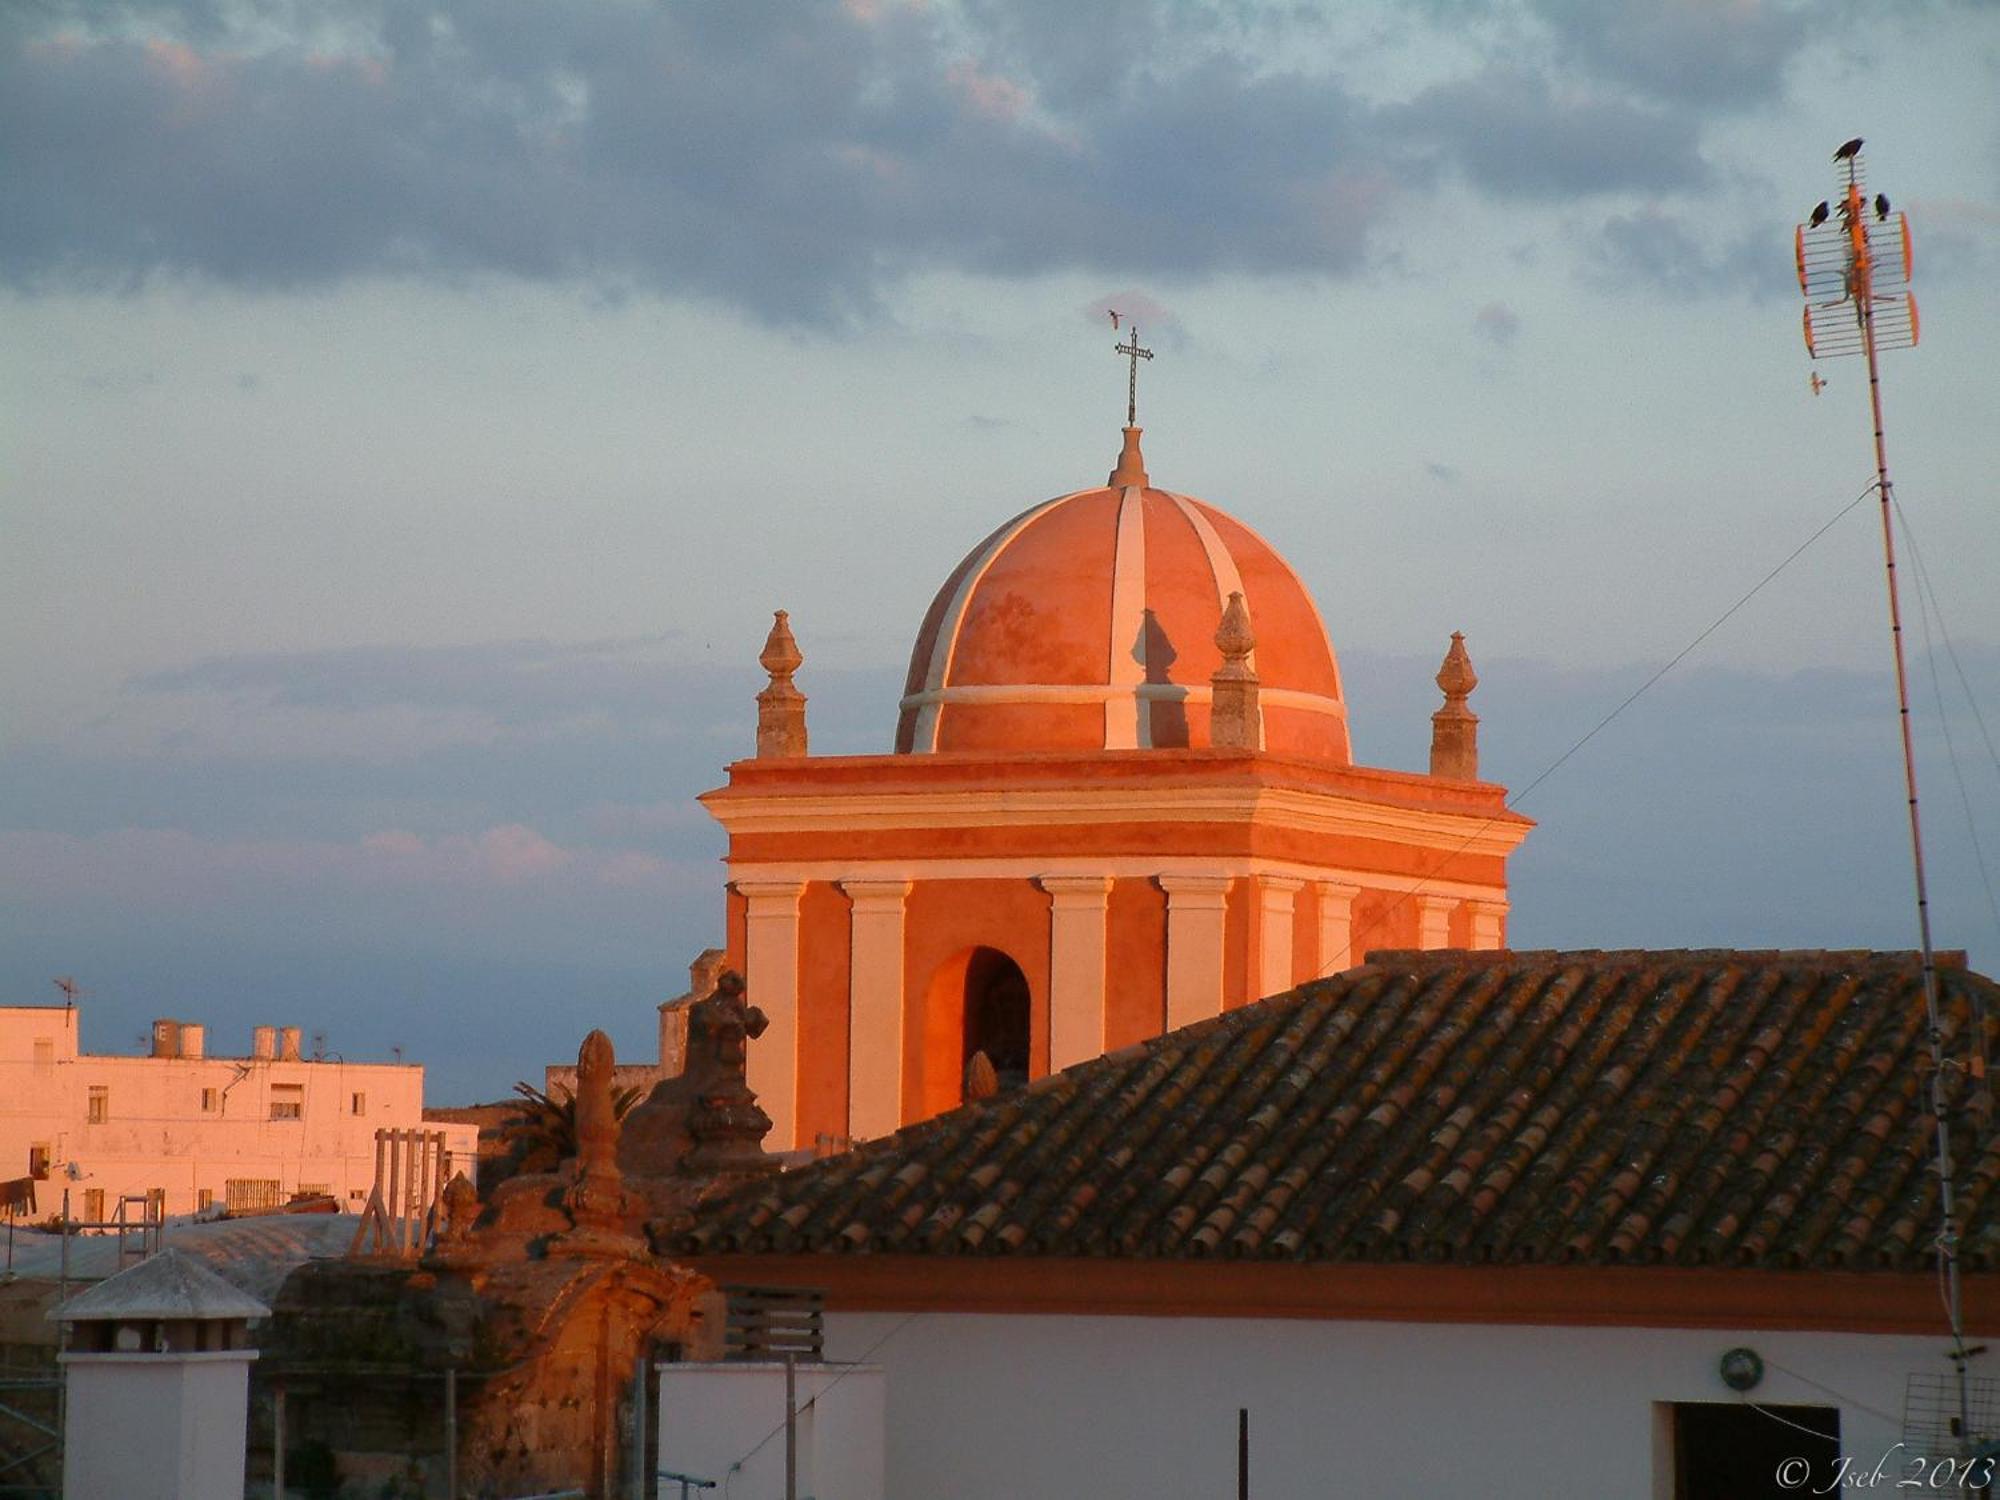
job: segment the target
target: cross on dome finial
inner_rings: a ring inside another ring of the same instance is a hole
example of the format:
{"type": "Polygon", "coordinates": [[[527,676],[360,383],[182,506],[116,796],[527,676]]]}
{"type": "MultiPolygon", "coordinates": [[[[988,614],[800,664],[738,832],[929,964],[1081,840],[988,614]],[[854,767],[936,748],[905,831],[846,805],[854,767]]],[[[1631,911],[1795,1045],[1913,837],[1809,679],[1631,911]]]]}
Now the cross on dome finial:
{"type": "MultiPolygon", "coordinates": [[[[1152,351],[1140,346],[1138,338],[1139,330],[1135,322],[1132,326],[1129,342],[1115,345],[1114,351],[1129,358],[1127,428],[1136,426],[1136,373],[1138,361],[1142,359],[1150,360],[1154,357],[1152,351]]],[[[1109,314],[1112,319],[1115,332],[1121,316],[1114,311],[1109,314]]]]}

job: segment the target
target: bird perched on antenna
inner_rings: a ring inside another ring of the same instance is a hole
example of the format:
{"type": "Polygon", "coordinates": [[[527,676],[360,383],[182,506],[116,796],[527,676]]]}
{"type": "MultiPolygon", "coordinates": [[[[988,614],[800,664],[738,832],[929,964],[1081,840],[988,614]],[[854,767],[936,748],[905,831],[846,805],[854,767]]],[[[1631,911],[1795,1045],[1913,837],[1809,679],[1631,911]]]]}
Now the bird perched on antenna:
{"type": "Polygon", "coordinates": [[[1857,137],[1846,142],[1835,151],[1833,159],[1838,161],[1851,159],[1856,156],[1864,143],[1862,138],[1857,137]]]}
{"type": "Polygon", "coordinates": [[[1106,309],[1115,333],[1120,328],[1121,320],[1121,314],[1114,310],[1106,309]]]}
{"type": "Polygon", "coordinates": [[[1878,222],[1885,222],[1890,212],[1890,202],[1886,194],[1878,193],[1875,198],[1874,203],[1878,222]]]}
{"type": "Polygon", "coordinates": [[[1810,216],[1809,226],[1815,228],[1825,223],[1830,213],[1830,203],[1823,199],[1813,210],[1810,216]]]}

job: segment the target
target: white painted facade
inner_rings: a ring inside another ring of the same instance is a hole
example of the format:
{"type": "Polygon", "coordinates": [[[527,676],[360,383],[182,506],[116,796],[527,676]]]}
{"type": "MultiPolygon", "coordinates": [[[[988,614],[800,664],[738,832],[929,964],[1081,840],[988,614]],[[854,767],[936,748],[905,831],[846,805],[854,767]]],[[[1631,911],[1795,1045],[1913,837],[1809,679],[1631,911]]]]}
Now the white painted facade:
{"type": "Polygon", "coordinates": [[[66,1389],[64,1484],[68,1500],[240,1500],[244,1492],[249,1365],[257,1356],[253,1349],[174,1353],[63,1353],[66,1389]]]}
{"type": "MultiPolygon", "coordinates": [[[[658,1366],[658,1468],[714,1483],[716,1492],[739,1497],[783,1496],[785,1468],[786,1374],[782,1362],[667,1363],[658,1366]]],[[[817,1500],[885,1500],[883,1371],[876,1365],[797,1364],[794,1370],[796,1493],[817,1500]]],[[[677,1500],[681,1485],[662,1478],[657,1493],[664,1500],[677,1500]]]]}
{"type": "Polygon", "coordinates": [[[1839,1407],[1842,1452],[1865,1474],[1887,1454],[1890,1463],[1872,1493],[1893,1494],[1913,1455],[1897,1450],[1907,1376],[1948,1374],[1944,1336],[1145,1317],[849,1313],[827,1316],[830,1358],[867,1359],[886,1373],[888,1500],[1017,1500],[1023,1496],[1087,1495],[1096,1500],[1235,1495],[1237,1409],[1250,1409],[1251,1493],[1258,1500],[1476,1495],[1485,1500],[1673,1500],[1672,1403],[1743,1401],[1718,1376],[1719,1357],[1735,1345],[1759,1352],[1767,1374],[1747,1398],[1759,1404],[1839,1407]]]}
{"type": "MultiPolygon", "coordinates": [[[[0,1007],[0,1181],[47,1171],[36,1187],[38,1218],[57,1213],[68,1188],[71,1216],[81,1220],[110,1219],[122,1197],[157,1194],[161,1212],[169,1216],[266,1199],[279,1203],[304,1190],[329,1192],[350,1212],[363,1207],[374,1178],[376,1130],[423,1128],[423,1066],[314,1060],[297,1055],[297,1032],[261,1027],[251,1057],[208,1056],[201,1028],[170,1022],[156,1026],[156,1049],[180,1055],[102,1055],[81,1053],[76,1006],[0,1007]]],[[[476,1159],[477,1127],[441,1123],[455,1161],[469,1171],[476,1159]]]]}

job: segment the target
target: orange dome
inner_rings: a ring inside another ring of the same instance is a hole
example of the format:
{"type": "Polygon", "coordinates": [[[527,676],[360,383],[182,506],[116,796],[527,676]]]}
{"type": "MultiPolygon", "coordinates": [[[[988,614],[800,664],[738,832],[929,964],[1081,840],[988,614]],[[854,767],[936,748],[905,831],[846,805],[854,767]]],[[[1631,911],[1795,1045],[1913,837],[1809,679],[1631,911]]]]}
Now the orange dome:
{"type": "Polygon", "coordinates": [[[914,646],[897,729],[896,751],[1056,751],[1208,747],[1210,679],[1222,661],[1214,637],[1231,592],[1243,593],[1257,643],[1250,660],[1261,686],[1264,750],[1348,764],[1351,756],[1337,662],[1319,613],[1297,575],[1273,548],[1248,527],[1203,501],[1148,486],[1134,429],[1127,429],[1126,449],[1108,487],[1075,492],[1036,505],[993,531],[948,577],[928,609],[914,646]]]}

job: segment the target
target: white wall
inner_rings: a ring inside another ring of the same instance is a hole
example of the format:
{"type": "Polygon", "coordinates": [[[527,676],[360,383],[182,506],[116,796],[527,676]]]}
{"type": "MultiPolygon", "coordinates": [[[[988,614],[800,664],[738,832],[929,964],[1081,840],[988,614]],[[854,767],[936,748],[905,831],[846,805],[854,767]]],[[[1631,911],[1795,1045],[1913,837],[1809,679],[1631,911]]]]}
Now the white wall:
{"type": "Polygon", "coordinates": [[[1844,1452],[1872,1463],[1899,1438],[1906,1375],[1948,1373],[1943,1337],[1674,1330],[1491,1327],[1398,1323],[1091,1317],[829,1314],[829,1357],[868,1360],[886,1371],[889,1500],[1019,1500],[1025,1496],[1089,1496],[1096,1500],[1234,1497],[1237,1408],[1250,1408],[1254,1500],[1325,1500],[1334,1496],[1478,1495],[1484,1500],[1672,1496],[1667,1458],[1655,1456],[1655,1402],[1738,1400],[1715,1373],[1719,1355],[1738,1344],[1760,1352],[1768,1374],[1749,1398],[1763,1404],[1839,1405],[1844,1452]]]}
{"type": "Polygon", "coordinates": [[[66,1406],[64,1481],[67,1500],[241,1500],[244,1489],[248,1370],[254,1351],[172,1354],[65,1353],[66,1406]]]}
{"type": "MultiPolygon", "coordinates": [[[[784,1471],[785,1369],[781,1363],[746,1362],[707,1364],[679,1363],[658,1366],[659,1468],[717,1481],[717,1490],[695,1492],[721,1500],[782,1500],[784,1471]]],[[[796,1366],[797,1494],[815,1500],[884,1500],[884,1393],[879,1367],[813,1365],[796,1366]]],[[[680,1486],[661,1480],[658,1495],[677,1500],[680,1486]]]]}

